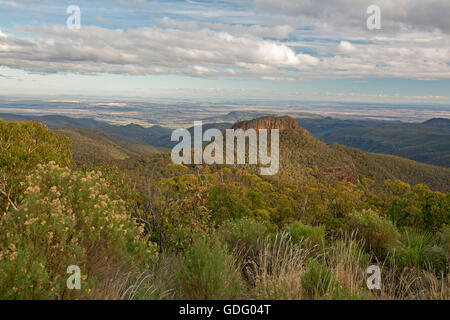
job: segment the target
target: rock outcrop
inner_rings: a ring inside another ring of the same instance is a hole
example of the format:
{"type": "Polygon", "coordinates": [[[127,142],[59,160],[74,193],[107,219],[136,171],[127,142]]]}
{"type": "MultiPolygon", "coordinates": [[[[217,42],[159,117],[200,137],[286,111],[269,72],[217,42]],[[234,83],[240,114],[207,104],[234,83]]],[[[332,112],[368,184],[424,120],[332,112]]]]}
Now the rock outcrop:
{"type": "Polygon", "coordinates": [[[289,129],[294,129],[298,127],[297,121],[289,116],[276,117],[272,116],[267,116],[259,118],[253,120],[241,121],[235,123],[232,128],[235,129],[241,129],[245,130],[250,129],[260,130],[261,129],[265,129],[269,130],[274,129],[284,130],[289,129]]]}

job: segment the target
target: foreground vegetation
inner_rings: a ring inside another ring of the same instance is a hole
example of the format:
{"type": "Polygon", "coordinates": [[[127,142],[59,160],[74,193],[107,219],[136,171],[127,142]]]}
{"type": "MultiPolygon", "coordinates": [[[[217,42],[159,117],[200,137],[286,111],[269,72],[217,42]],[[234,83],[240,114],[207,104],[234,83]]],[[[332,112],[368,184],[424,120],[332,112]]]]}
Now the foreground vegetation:
{"type": "Polygon", "coordinates": [[[0,299],[450,299],[449,261],[450,257],[450,194],[433,191],[423,184],[410,185],[397,179],[377,181],[362,177],[355,182],[319,174],[312,161],[328,161],[328,155],[342,156],[318,143],[310,140],[303,143],[305,149],[311,145],[317,155],[326,154],[322,160],[303,155],[312,168],[302,168],[294,163],[286,165],[278,178],[263,178],[244,167],[179,166],[170,164],[166,153],[103,164],[96,161],[82,164],[71,161],[70,140],[35,123],[6,123],[0,121],[0,194],[0,299]],[[79,265],[82,276],[82,290],[69,290],[66,285],[68,265],[79,265]],[[377,264],[382,270],[380,290],[368,290],[366,268],[377,264]]]}

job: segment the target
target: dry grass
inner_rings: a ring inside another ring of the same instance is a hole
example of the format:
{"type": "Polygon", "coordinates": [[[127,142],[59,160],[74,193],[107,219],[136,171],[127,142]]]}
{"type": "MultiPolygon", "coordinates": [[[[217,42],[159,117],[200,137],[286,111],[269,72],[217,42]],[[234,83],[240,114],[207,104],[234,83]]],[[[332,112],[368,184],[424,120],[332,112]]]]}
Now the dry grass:
{"type": "Polygon", "coordinates": [[[177,256],[168,254],[164,254],[155,259],[154,263],[149,270],[143,272],[139,272],[127,270],[119,270],[114,274],[110,274],[110,278],[104,278],[100,285],[98,299],[105,300],[153,300],[158,299],[163,300],[174,299],[175,297],[173,266],[180,262],[177,256]]]}
{"type": "Polygon", "coordinates": [[[340,285],[341,289],[346,290],[353,295],[360,297],[367,295],[367,291],[366,282],[367,278],[366,269],[369,266],[371,258],[364,250],[364,243],[356,238],[355,234],[351,234],[349,235],[345,235],[342,240],[337,240],[332,247],[327,249],[328,264],[333,271],[333,273],[340,285]]]}
{"type": "Polygon", "coordinates": [[[450,283],[448,275],[440,274],[438,277],[433,271],[422,270],[414,268],[406,268],[400,271],[392,269],[385,268],[382,277],[382,284],[381,291],[377,295],[377,299],[390,300],[450,300],[450,283]]]}
{"type": "Polygon", "coordinates": [[[250,295],[257,299],[302,299],[301,278],[305,268],[305,263],[311,251],[297,246],[293,245],[288,233],[281,233],[275,237],[274,241],[268,241],[261,246],[262,247],[254,261],[248,268],[247,272],[250,276],[251,283],[254,287],[253,291],[250,295]]]}
{"type": "MultiPolygon", "coordinates": [[[[333,242],[331,246],[323,250],[313,247],[308,247],[306,243],[294,244],[288,233],[281,233],[273,238],[260,239],[251,255],[239,246],[232,252],[239,264],[246,282],[246,289],[239,298],[244,299],[274,299],[289,300],[314,298],[319,299],[371,299],[394,300],[413,300],[417,299],[450,300],[450,281],[447,273],[438,274],[430,270],[425,270],[414,268],[399,270],[388,264],[388,259],[382,262],[377,262],[374,256],[367,253],[364,249],[364,243],[353,234],[344,236],[340,239],[333,242]],[[313,259],[331,270],[332,276],[338,283],[338,290],[331,285],[324,295],[311,297],[302,287],[302,277],[313,259]],[[368,266],[373,264],[379,265],[382,271],[381,284],[381,290],[367,290],[366,281],[369,276],[366,272],[368,266]]],[[[181,255],[165,253],[159,257],[154,266],[148,271],[137,275],[130,272],[117,273],[109,283],[105,283],[102,291],[110,293],[101,297],[103,299],[179,299],[179,286],[176,282],[173,271],[175,265],[180,263],[181,255]]]]}

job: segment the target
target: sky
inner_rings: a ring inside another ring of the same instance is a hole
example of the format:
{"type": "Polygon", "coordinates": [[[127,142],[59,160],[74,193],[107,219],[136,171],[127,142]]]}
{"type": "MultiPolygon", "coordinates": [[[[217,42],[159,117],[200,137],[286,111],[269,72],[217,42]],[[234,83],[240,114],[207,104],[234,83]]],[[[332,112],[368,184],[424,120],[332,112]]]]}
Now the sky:
{"type": "Polygon", "coordinates": [[[260,98],[269,99],[431,103],[450,104],[450,0],[261,0],[181,1],[113,0],[91,1],[0,0],[0,95],[78,95],[136,97],[220,98],[225,99],[260,98]],[[372,5],[379,6],[381,15],[381,28],[372,30],[367,27],[367,8],[372,5]],[[67,28],[67,7],[77,4],[81,13],[81,29],[67,28]]]}

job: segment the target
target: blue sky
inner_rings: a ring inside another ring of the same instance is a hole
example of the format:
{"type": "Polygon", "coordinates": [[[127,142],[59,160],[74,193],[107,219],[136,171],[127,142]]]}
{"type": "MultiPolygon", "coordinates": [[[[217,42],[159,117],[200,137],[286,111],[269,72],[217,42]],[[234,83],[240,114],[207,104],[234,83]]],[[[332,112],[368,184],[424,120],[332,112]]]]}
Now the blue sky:
{"type": "Polygon", "coordinates": [[[0,95],[76,95],[160,97],[181,95],[197,99],[216,95],[221,98],[256,98],[300,100],[322,100],[385,102],[450,103],[450,29],[448,16],[443,13],[450,12],[450,2],[445,0],[405,0],[393,1],[337,0],[311,1],[304,0],[190,1],[148,1],[144,0],[72,1],[0,0],[0,95]],[[382,30],[368,30],[366,26],[367,6],[377,4],[381,10],[382,30]],[[77,4],[81,10],[81,30],[68,30],[66,7],[77,4]]]}

